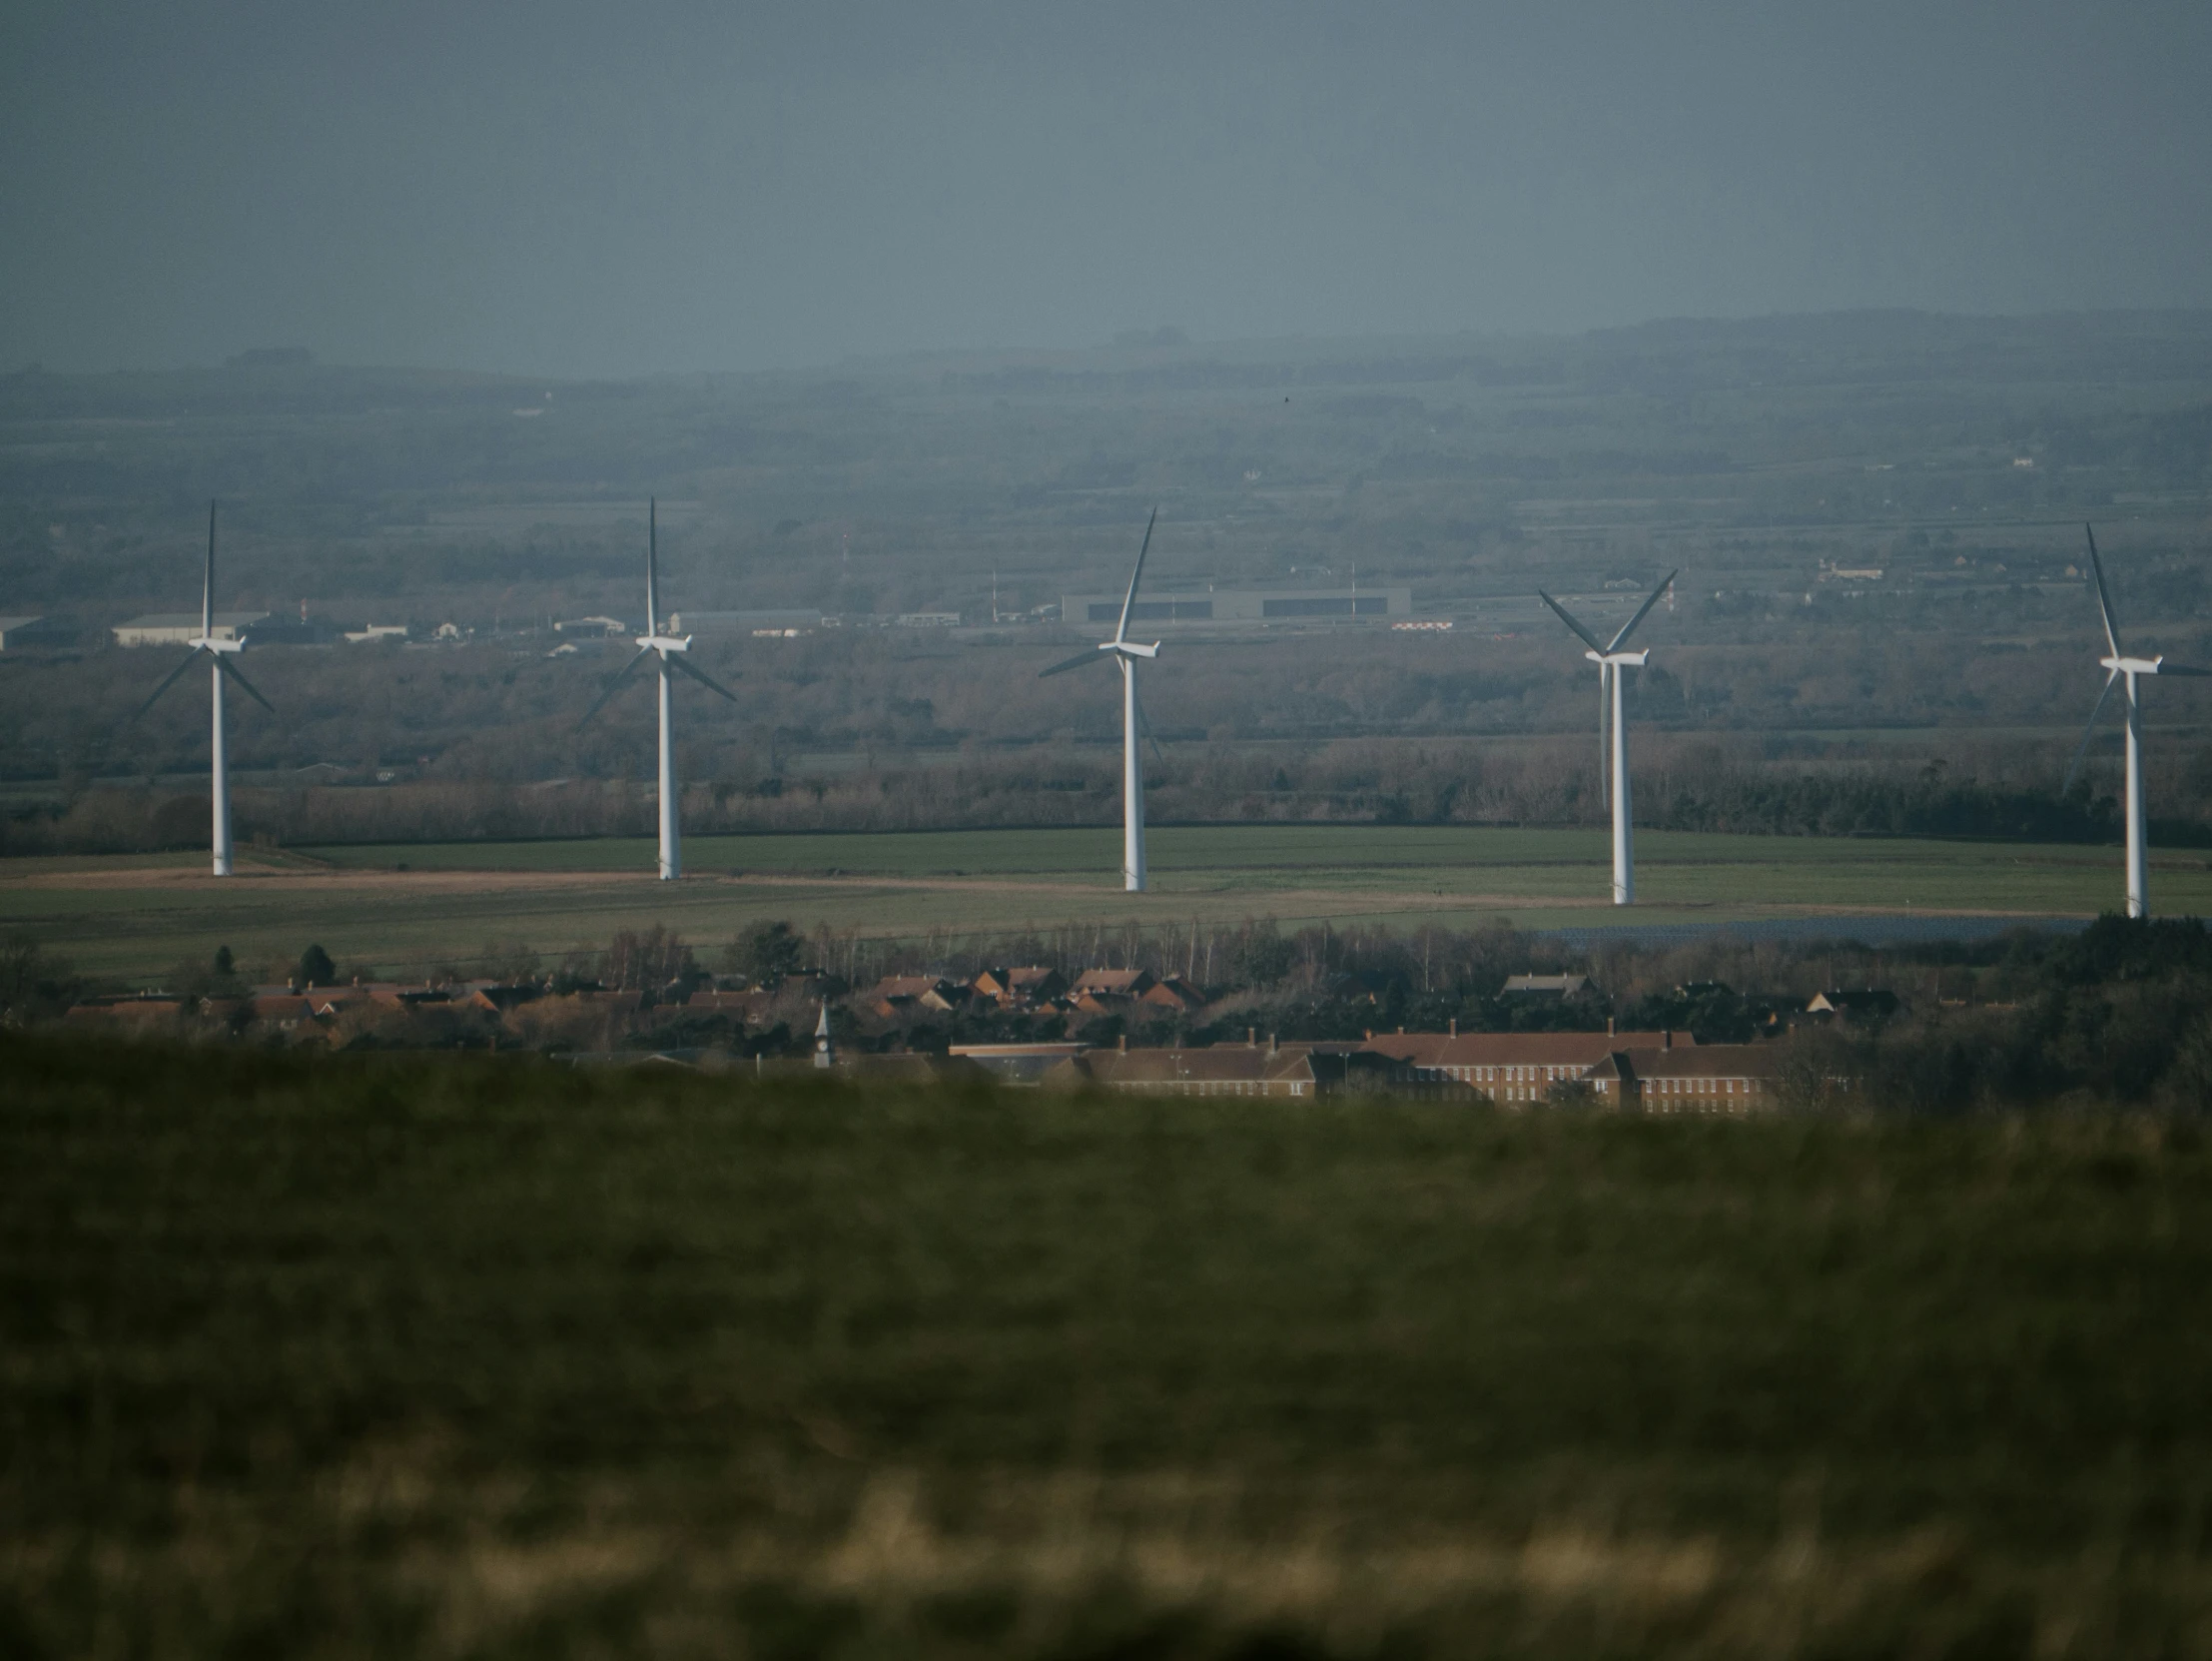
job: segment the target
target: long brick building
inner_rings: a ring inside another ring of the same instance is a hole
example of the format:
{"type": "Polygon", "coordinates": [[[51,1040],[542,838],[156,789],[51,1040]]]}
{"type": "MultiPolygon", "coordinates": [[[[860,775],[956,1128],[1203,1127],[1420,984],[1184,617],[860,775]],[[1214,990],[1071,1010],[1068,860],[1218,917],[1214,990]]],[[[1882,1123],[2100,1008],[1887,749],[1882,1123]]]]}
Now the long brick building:
{"type": "Polygon", "coordinates": [[[1581,1081],[1614,1052],[1695,1048],[1695,1040],[1687,1033],[1642,1032],[1617,1034],[1601,1032],[1487,1033],[1459,1034],[1455,1028],[1447,1033],[1372,1035],[1366,1047],[1411,1067],[1416,1078],[1447,1080],[1471,1086],[1504,1106],[1540,1103],[1555,1086],[1581,1081]]]}
{"type": "Polygon", "coordinates": [[[1075,1055],[1046,1071],[1040,1083],[1048,1088],[1079,1089],[1090,1086],[1112,1090],[1181,1095],[1310,1098],[1317,1094],[1315,1072],[1305,1048],[1250,1044],[1186,1049],[1095,1050],[1075,1055]]]}
{"type": "Polygon", "coordinates": [[[1784,1047],[1773,1044],[1627,1048],[1610,1053],[1591,1070],[1588,1083],[1601,1104],[1651,1113],[1749,1113],[1778,1107],[1784,1047]]]}

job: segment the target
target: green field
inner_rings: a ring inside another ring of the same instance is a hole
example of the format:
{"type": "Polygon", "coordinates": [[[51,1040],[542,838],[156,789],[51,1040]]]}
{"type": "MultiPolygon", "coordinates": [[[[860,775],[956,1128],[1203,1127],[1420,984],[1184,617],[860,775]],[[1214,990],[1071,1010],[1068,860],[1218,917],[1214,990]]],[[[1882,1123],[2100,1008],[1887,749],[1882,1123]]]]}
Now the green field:
{"type": "MultiPolygon", "coordinates": [[[[1826,839],[1644,831],[1637,835],[1639,896],[1656,903],[1708,904],[1736,893],[1755,903],[1897,904],[1894,881],[1925,883],[1924,903],[1940,908],[2019,909],[2091,892],[2102,874],[2119,872],[2118,848],[1886,839],[1826,839]],[[1717,868],[1749,873],[1750,888],[1715,881],[1717,868]],[[1819,892],[1798,892],[1809,879],[1819,892]]],[[[1225,884],[1260,890],[1366,885],[1384,892],[1418,890],[1432,877],[1493,892],[1568,899],[1603,897],[1610,870],[1610,837],[1603,830],[1321,824],[1166,826],[1147,832],[1152,885],[1166,893],[1213,892],[1225,884]]],[[[684,843],[686,869],[694,875],[843,873],[909,877],[1051,877],[1115,888],[1120,852],[1117,828],[701,837],[684,843]]],[[[436,870],[652,871],[656,847],[649,837],[579,841],[373,845],[306,848],[300,852],[345,868],[436,870]]],[[[2182,877],[2181,893],[2212,898],[2212,881],[2188,885],[2212,867],[2201,850],[2160,856],[2161,867],[2182,877]]]]}
{"type": "Polygon", "coordinates": [[[2212,1159],[2194,1127],[2112,1118],[1702,1123],[1366,1105],[936,1098],[661,1074],[583,1075],[497,1058],[292,1058],[0,1039],[0,1652],[29,1661],[104,1655],[386,1657],[2201,1657],[2212,1653],[2212,1351],[2202,1314],[2212,1266],[2212,1159]]]}
{"type": "MultiPolygon", "coordinates": [[[[1600,831],[1332,825],[1164,827],[1151,833],[1152,892],[1132,898],[1117,889],[1118,833],[1102,829],[697,838],[686,845],[687,881],[672,890],[652,880],[653,845],[645,839],[332,847],[271,856],[228,884],[196,877],[202,857],[12,861],[0,866],[0,925],[30,932],[95,973],[147,977],[227,943],[249,961],[294,956],[311,937],[347,961],[408,975],[467,958],[491,940],[556,952],[660,921],[701,943],[731,938],[749,923],[773,916],[877,937],[1010,932],[1066,924],[1220,925],[1259,915],[1296,923],[1603,925],[1624,920],[1605,900],[1609,842],[1600,831]]],[[[2089,916],[2119,903],[2119,850],[2082,846],[1719,836],[1653,832],[1638,837],[1639,921],[1731,921],[1826,911],[2089,916]]],[[[2154,857],[2153,905],[2167,913],[2212,911],[2212,871],[2201,852],[2154,857]]]]}

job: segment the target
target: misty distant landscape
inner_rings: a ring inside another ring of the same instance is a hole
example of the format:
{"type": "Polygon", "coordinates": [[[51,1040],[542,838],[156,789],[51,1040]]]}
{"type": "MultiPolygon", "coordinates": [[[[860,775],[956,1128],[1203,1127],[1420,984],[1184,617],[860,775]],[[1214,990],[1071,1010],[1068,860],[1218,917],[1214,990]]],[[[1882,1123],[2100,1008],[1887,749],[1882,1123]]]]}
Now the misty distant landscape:
{"type": "MultiPolygon", "coordinates": [[[[2203,556],[2212,473],[2212,313],[2098,314],[2008,320],[1868,313],[1641,327],[1562,337],[1193,343],[1172,329],[1087,352],[927,354],[793,373],[570,382],[326,366],[277,350],[204,371],[0,377],[0,612],[59,618],[65,642],[0,655],[6,846],[25,852],[191,846],[205,757],[205,725],[184,700],[123,720],[165,670],[164,647],[117,648],[114,624],[194,603],[207,498],[224,502],[218,608],[269,615],[250,661],[281,718],[242,704],[232,748],[242,834],[284,841],[639,830],[649,699],[619,701],[579,740],[570,731],[621,657],[590,618],[640,624],[645,497],[659,497],[665,606],[696,615],[699,659],[740,697],[686,701],[678,731],[695,824],[721,830],[1111,822],[1117,711],[1084,681],[1034,679],[1090,627],[1058,617],[1063,595],[1117,589],[1148,511],[1161,508],[1148,595],[1259,587],[1408,587],[1416,630],[1366,618],[1253,627],[1174,622],[1148,695],[1152,813],[1171,819],[1597,822],[1597,754],[1581,647],[1536,601],[1539,585],[1604,618],[1679,568],[1628,694],[1643,740],[1640,816],[1676,828],[2111,835],[2117,741],[2108,735],[2069,807],[2058,787],[2096,687],[2082,524],[2095,521],[2121,616],[2149,650],[2202,660],[2212,625],[2203,556]]],[[[2206,693],[2168,680],[2147,702],[2150,808],[2169,840],[2212,836],[2206,693]]]]}

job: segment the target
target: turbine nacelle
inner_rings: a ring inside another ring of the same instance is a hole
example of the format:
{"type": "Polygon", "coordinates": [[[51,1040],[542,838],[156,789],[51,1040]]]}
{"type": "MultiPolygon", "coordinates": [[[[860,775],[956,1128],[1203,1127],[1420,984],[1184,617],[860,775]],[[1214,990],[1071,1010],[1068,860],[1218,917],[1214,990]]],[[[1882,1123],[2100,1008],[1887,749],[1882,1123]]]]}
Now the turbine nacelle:
{"type": "Polygon", "coordinates": [[[1040,678],[1046,678],[1087,666],[1091,663],[1118,658],[1126,661],[1155,659],[1160,649],[1160,641],[1147,644],[1119,639],[1110,639],[1097,644],[1094,649],[1058,663],[1040,672],[1040,678]]]}
{"type": "Polygon", "coordinates": [[[216,679],[215,779],[212,788],[216,803],[215,856],[219,875],[228,871],[227,793],[222,774],[225,765],[221,730],[221,680],[226,676],[266,709],[275,710],[230,658],[245,652],[246,640],[216,637],[213,589],[216,543],[216,504],[211,501],[204,582],[201,634],[187,639],[188,653],[138,706],[133,718],[143,715],[192,667],[203,652],[210,656],[216,679]]]}
{"type": "Polygon", "coordinates": [[[1627,666],[1645,667],[1650,648],[1636,651],[1601,652],[1587,649],[1585,658],[1599,664],[1601,668],[1627,666]]]}
{"type": "Polygon", "coordinates": [[[2099,664],[2116,674],[2139,675],[2154,675],[2160,672],[2163,656],[2148,659],[2115,655],[2099,658],[2099,664]]]}
{"type": "Polygon", "coordinates": [[[663,636],[656,634],[637,637],[635,642],[641,651],[657,651],[663,654],[688,651],[692,637],[663,636]]]}

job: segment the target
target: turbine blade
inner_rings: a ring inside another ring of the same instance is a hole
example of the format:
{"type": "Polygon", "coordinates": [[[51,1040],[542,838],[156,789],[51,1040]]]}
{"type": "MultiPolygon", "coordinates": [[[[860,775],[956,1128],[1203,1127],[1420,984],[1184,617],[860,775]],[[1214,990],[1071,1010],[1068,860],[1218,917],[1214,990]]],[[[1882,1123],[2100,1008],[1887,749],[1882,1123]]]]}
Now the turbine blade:
{"type": "Polygon", "coordinates": [[[1153,527],[1156,523],[1157,509],[1156,504],[1150,516],[1113,638],[1116,643],[1125,638],[1141,573],[1153,527]]]}
{"type": "Polygon", "coordinates": [[[208,544],[204,580],[202,637],[212,636],[212,592],[216,547],[216,529],[217,503],[211,497],[208,544]]]}
{"type": "Polygon", "coordinates": [[[221,654],[215,654],[215,662],[221,671],[235,681],[252,697],[272,714],[276,713],[274,706],[250,683],[239,669],[221,654]]]}
{"type": "Polygon", "coordinates": [[[1094,649],[1065,660],[1041,671],[1038,678],[1045,678],[1066,672],[1096,661],[1107,661],[1111,654],[1094,649]]]}
{"type": "Polygon", "coordinates": [[[648,547],[646,580],[647,592],[647,607],[646,630],[649,635],[659,633],[659,613],[657,603],[657,498],[649,498],[648,547]]]}
{"type": "Polygon", "coordinates": [[[576,730],[581,731],[607,703],[622,682],[629,674],[651,651],[651,647],[641,647],[606,683],[600,695],[577,724],[576,730]]]}
{"type": "Polygon", "coordinates": [[[136,719],[144,715],[167,689],[189,669],[202,653],[203,648],[194,647],[187,655],[185,659],[176,666],[133,713],[131,719],[136,719]]]}
{"type": "Polygon", "coordinates": [[[1587,643],[1592,650],[1602,653],[1605,649],[1592,634],[1549,594],[1540,589],[1539,597],[1579,637],[1587,643]]]}
{"type": "Polygon", "coordinates": [[[2119,678],[2118,670],[2110,672],[2091,713],[2080,744],[2077,748],[2062,785],[2061,795],[2071,791],[2095,733],[2097,721],[2112,688],[2119,678]]]}
{"type": "Polygon", "coordinates": [[[679,654],[670,654],[668,660],[673,667],[698,681],[734,704],[739,701],[734,693],[690,662],[686,656],[679,654]]]}
{"type": "Polygon", "coordinates": [[[1678,574],[1679,568],[1671,571],[1655,588],[1629,622],[1620,630],[1606,650],[1611,651],[1618,650],[1629,635],[1643,620],[1678,574]]]}
{"type": "Polygon", "coordinates": [[[2123,655],[2117,641],[2115,621],[2097,548],[2094,541],[2093,528],[2085,524],[2092,569],[2100,610],[2101,618],[2111,655],[2117,657],[2123,655]]]}

